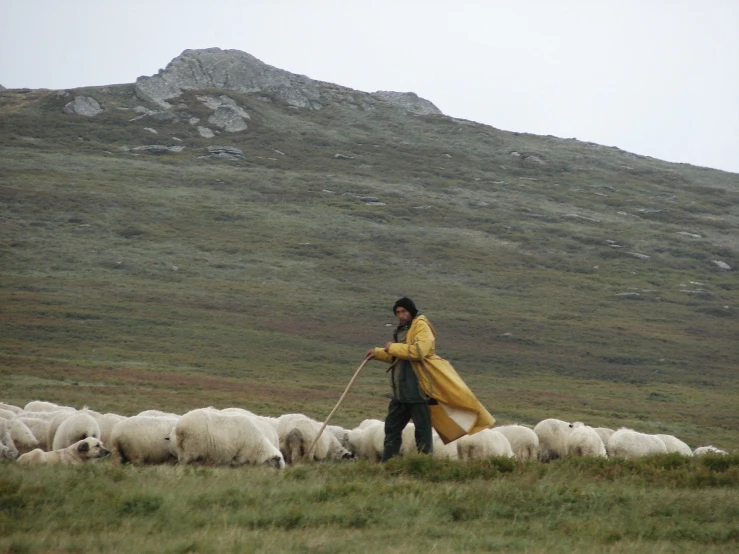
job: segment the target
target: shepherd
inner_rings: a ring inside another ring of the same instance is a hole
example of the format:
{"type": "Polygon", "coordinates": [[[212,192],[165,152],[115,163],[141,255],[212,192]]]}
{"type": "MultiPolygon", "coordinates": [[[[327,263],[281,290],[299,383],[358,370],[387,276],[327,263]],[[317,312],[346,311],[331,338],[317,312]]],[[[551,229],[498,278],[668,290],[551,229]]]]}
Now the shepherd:
{"type": "Polygon", "coordinates": [[[393,311],[399,323],[394,332],[393,340],[382,347],[371,348],[365,355],[365,360],[379,360],[390,364],[389,369],[393,394],[385,422],[385,437],[382,461],[386,461],[400,452],[402,437],[402,431],[410,421],[414,421],[416,446],[419,452],[429,454],[433,452],[432,427],[436,430],[443,442],[447,444],[467,434],[473,434],[494,425],[495,420],[460,377],[450,363],[435,354],[435,331],[428,319],[419,313],[413,301],[406,296],[394,302],[393,311]]]}

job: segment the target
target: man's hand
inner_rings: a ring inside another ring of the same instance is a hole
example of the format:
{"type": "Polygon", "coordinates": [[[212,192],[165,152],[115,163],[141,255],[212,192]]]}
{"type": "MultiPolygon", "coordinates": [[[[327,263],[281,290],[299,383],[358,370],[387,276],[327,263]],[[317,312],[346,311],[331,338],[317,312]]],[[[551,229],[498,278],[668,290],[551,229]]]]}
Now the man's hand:
{"type": "Polygon", "coordinates": [[[368,360],[374,359],[375,357],[374,353],[374,349],[370,349],[365,355],[365,359],[368,360]]]}

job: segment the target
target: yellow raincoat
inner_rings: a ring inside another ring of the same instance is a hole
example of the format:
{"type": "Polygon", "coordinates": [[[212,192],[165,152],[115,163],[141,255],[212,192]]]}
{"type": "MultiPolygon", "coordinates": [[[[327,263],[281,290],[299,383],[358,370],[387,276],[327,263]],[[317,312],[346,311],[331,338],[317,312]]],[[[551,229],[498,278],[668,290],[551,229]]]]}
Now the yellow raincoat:
{"type": "Polygon", "coordinates": [[[457,373],[450,363],[435,354],[435,331],[425,316],[419,314],[412,322],[406,337],[406,343],[392,343],[387,352],[382,348],[374,348],[375,359],[390,363],[395,359],[409,360],[424,393],[438,402],[438,405],[430,405],[432,424],[445,444],[453,441],[467,434],[474,434],[493,425],[496,421],[479,401],[457,373]]]}

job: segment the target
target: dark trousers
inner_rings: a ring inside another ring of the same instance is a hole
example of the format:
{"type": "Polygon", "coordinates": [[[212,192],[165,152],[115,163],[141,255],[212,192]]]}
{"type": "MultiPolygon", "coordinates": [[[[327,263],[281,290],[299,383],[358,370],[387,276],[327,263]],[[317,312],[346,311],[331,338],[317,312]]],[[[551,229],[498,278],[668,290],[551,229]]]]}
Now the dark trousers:
{"type": "Polygon", "coordinates": [[[390,402],[385,423],[385,435],[382,461],[386,461],[399,453],[402,442],[402,431],[412,419],[415,426],[415,440],[418,451],[430,455],[433,451],[432,427],[430,411],[427,403],[404,403],[393,399],[390,402]]]}

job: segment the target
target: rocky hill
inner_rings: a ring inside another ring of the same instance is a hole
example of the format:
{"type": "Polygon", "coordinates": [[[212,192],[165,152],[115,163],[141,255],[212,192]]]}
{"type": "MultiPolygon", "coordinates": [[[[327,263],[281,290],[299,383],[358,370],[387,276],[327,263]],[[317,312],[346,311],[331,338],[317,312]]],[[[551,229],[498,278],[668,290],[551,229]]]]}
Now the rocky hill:
{"type": "MultiPolygon", "coordinates": [[[[66,360],[79,367],[132,366],[148,371],[199,372],[272,383],[263,370],[275,371],[284,386],[304,381],[303,370],[333,390],[366,347],[387,341],[391,302],[402,293],[413,297],[436,325],[441,349],[503,414],[528,420],[547,415],[603,419],[616,413],[625,422],[679,420],[690,433],[707,426],[717,433],[739,424],[732,402],[738,346],[739,175],[656,159],[577,140],[504,131],[442,114],[431,102],[411,93],[357,91],[269,66],[243,52],[215,49],[185,51],[156,75],[125,84],[69,90],[1,90],[0,257],[3,364],[27,372],[66,360]],[[608,382],[607,393],[585,384],[608,382]]],[[[300,388],[287,394],[310,402],[316,400],[300,388]]],[[[384,374],[366,378],[384,392],[384,374]]],[[[0,381],[3,389],[19,375],[10,370],[0,381]]]]}

